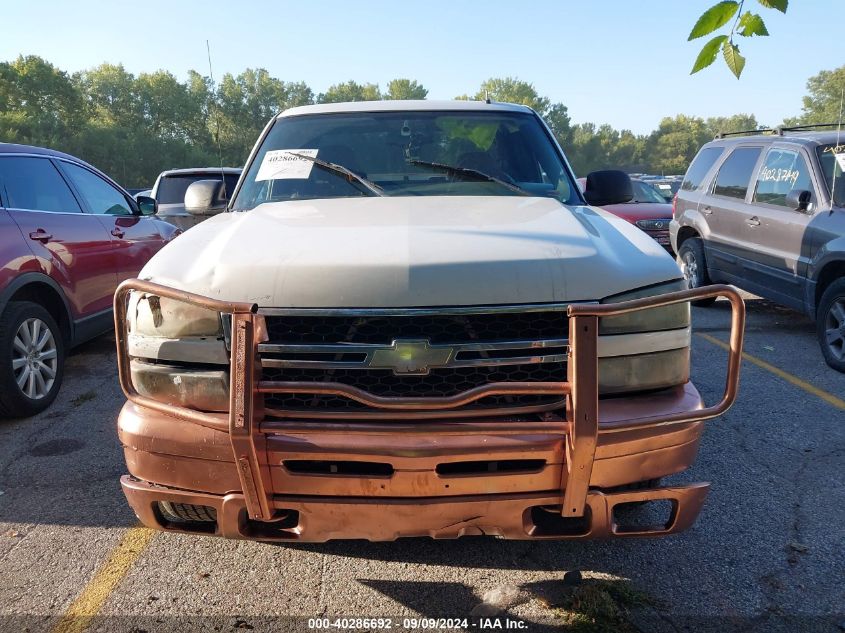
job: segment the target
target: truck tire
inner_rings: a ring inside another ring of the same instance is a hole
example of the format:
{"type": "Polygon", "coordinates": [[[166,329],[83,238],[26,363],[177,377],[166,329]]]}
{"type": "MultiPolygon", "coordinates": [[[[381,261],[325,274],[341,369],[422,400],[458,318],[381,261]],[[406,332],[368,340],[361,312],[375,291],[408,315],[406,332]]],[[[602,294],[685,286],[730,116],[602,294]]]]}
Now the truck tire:
{"type": "Polygon", "coordinates": [[[63,339],[60,328],[47,310],[36,303],[25,301],[8,303],[0,318],[0,417],[27,417],[35,415],[49,407],[56,397],[62,382],[65,356],[63,339]]]}
{"type": "Polygon", "coordinates": [[[829,285],[822,296],[816,315],[818,339],[822,353],[828,365],[837,371],[845,373],[845,278],[840,278],[829,285]]]}
{"type": "MultiPolygon", "coordinates": [[[[677,260],[690,289],[700,288],[711,284],[707,269],[702,240],[696,236],[684,240],[678,250],[677,260]]],[[[716,297],[692,302],[693,306],[704,307],[710,306],[715,303],[716,297]]]]}
{"type": "Polygon", "coordinates": [[[200,522],[216,522],[217,518],[216,511],[211,507],[196,505],[166,502],[158,502],[159,510],[166,520],[175,523],[200,522]]]}

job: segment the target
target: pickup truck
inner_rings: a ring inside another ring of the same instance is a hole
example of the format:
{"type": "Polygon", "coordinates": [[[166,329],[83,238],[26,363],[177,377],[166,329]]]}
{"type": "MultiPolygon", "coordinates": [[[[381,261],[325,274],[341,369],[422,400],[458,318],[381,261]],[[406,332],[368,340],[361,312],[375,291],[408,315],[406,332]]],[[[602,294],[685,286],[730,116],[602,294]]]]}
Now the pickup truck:
{"type": "MultiPolygon", "coordinates": [[[[593,172],[582,196],[563,153],[539,115],[525,106],[482,102],[404,101],[317,105],[292,108],[271,119],[258,140],[226,209],[191,229],[155,256],[136,279],[122,283],[115,296],[119,378],[127,399],[117,422],[129,473],[120,480],[128,501],[143,524],[167,531],[283,542],[318,542],[334,539],[391,540],[412,535],[445,538],[483,534],[515,539],[623,537],[673,534],[693,524],[710,484],[660,485],[659,479],[690,467],[706,420],[724,413],[736,396],[744,318],[742,299],[729,285],[689,290],[677,265],[660,245],[628,222],[594,206],[630,200],[631,182],[623,172],[593,172]],[[726,296],[733,314],[725,393],[718,403],[706,407],[690,378],[690,300],[726,296]],[[668,509],[657,525],[647,525],[625,509],[646,504],[668,509]]],[[[194,209],[214,201],[219,182],[196,181],[185,194],[194,209]]]]}

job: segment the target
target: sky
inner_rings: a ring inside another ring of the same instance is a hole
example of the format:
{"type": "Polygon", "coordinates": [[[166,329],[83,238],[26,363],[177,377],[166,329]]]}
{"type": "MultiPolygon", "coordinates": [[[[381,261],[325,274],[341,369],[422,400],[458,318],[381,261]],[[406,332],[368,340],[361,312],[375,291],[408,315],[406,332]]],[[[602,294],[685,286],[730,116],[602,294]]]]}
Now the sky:
{"type": "Polygon", "coordinates": [[[404,77],[416,80],[429,89],[429,99],[450,99],[463,94],[474,94],[486,78],[511,76],[533,83],[539,94],[566,105],[574,123],[591,122],[646,134],[657,127],[661,118],[681,113],[705,117],[745,113],[757,115],[758,121],[771,126],[800,113],[808,77],[845,64],[840,31],[845,20],[845,0],[792,0],[786,15],[746,0],[747,8],[764,16],[771,37],[738,39],[747,63],[741,80],[735,79],[721,60],[692,77],[689,72],[705,38],[687,43],[687,37],[698,16],[717,0],[535,0],[528,2],[493,0],[440,0],[276,1],[161,0],[95,2],[91,0],[20,2],[4,1],[2,35],[0,39],[0,61],[11,61],[19,55],[36,54],[70,73],[108,62],[122,65],[133,74],[165,69],[183,81],[191,68],[208,75],[206,40],[210,42],[214,78],[251,68],[265,68],[274,76],[287,81],[305,81],[316,93],[344,80],[377,83],[384,89],[389,79],[404,77]]]}

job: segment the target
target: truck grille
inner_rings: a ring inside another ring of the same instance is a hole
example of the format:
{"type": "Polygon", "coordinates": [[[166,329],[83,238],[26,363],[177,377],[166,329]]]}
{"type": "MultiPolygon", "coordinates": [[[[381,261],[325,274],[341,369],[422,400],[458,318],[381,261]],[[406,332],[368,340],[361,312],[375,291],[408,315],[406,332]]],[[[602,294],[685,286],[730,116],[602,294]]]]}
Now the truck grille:
{"type": "MultiPolygon", "coordinates": [[[[564,305],[548,309],[520,311],[516,308],[433,314],[412,310],[394,313],[322,314],[277,314],[270,310],[264,312],[268,341],[259,345],[263,381],[309,383],[341,383],[382,398],[440,398],[457,395],[492,383],[566,381],[567,336],[568,326],[564,305]]],[[[282,412],[286,415],[313,414],[317,417],[362,417],[373,408],[345,396],[307,393],[267,393],[264,398],[269,417],[282,412]]],[[[490,395],[461,407],[461,411],[471,410],[484,413],[551,410],[561,406],[561,395],[490,395]]]]}
{"type": "Polygon", "coordinates": [[[433,343],[450,343],[474,341],[542,340],[567,338],[568,326],[565,310],[531,312],[502,312],[465,314],[379,315],[310,316],[266,316],[269,341],[293,344],[331,344],[336,343],[389,344],[396,338],[427,338],[433,343]]]}

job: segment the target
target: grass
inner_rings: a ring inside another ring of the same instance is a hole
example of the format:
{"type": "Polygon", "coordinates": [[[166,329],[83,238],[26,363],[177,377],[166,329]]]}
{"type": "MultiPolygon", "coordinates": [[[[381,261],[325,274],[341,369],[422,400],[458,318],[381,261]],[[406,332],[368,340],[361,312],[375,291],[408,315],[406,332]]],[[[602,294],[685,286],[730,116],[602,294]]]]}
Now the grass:
{"type": "Polygon", "coordinates": [[[632,609],[647,606],[655,606],[655,601],[647,594],[634,588],[627,580],[583,579],[581,584],[559,592],[557,600],[541,599],[548,607],[555,618],[560,619],[567,630],[576,633],[602,633],[607,632],[632,633],[638,630],[628,622],[628,615],[632,609]]]}

